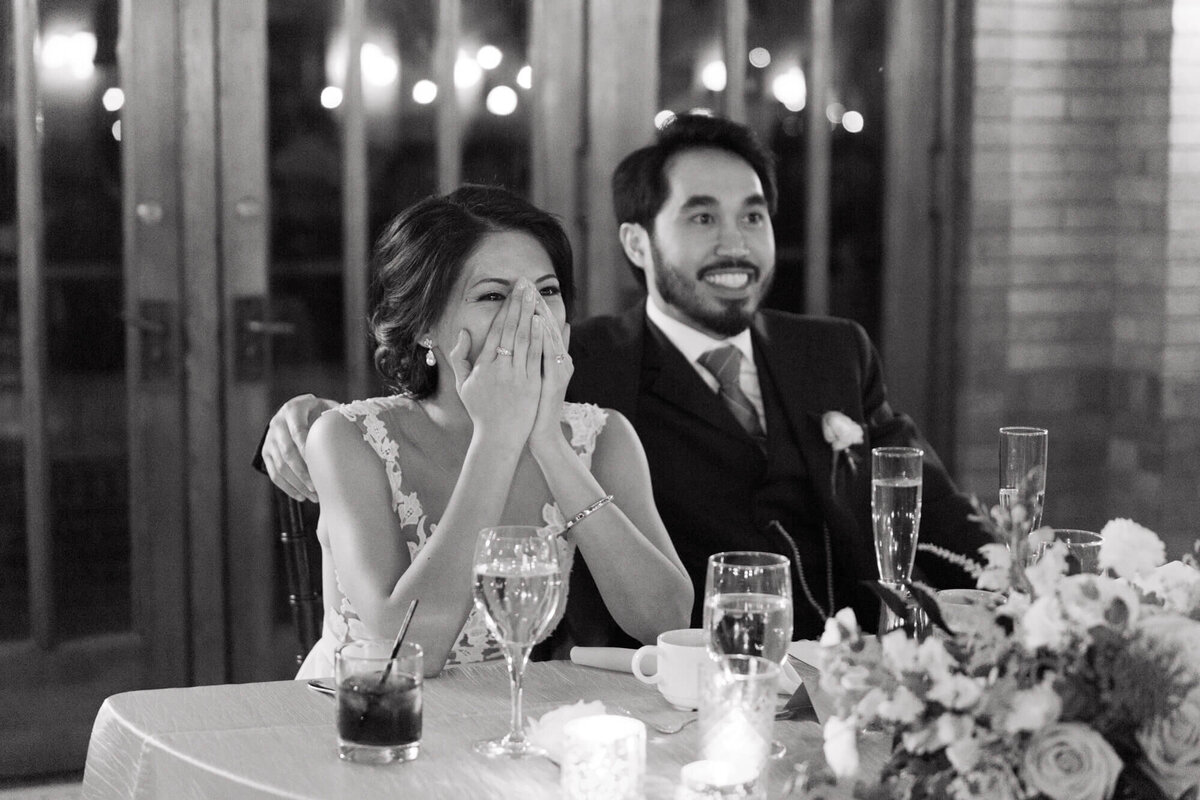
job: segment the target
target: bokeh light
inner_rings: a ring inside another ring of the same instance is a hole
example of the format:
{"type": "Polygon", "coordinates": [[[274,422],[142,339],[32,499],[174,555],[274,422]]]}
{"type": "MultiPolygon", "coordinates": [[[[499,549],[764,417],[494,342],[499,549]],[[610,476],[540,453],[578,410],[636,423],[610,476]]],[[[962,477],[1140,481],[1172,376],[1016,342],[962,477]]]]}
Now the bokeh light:
{"type": "Polygon", "coordinates": [[[766,48],[760,47],[755,47],[749,51],[748,56],[749,63],[754,67],[762,69],[769,65],[771,61],[771,57],[770,53],[766,48]]]}
{"type": "Polygon", "coordinates": [[[864,120],[863,115],[859,112],[851,110],[846,112],[841,119],[841,123],[845,130],[851,133],[857,133],[862,131],[864,126],[864,120]]]}
{"type": "Polygon", "coordinates": [[[465,89],[477,85],[482,79],[482,69],[474,58],[460,52],[454,67],[454,81],[456,88],[465,89]]]}
{"type": "Polygon", "coordinates": [[[525,65],[517,72],[516,81],[519,86],[524,89],[530,89],[532,86],[532,70],[530,65],[525,65]]]}
{"type": "Polygon", "coordinates": [[[362,73],[365,81],[374,86],[388,86],[395,82],[399,76],[400,66],[398,60],[389,55],[377,44],[368,42],[363,45],[360,53],[362,73]]]}
{"type": "Polygon", "coordinates": [[[724,91],[727,80],[727,74],[725,65],[721,60],[716,60],[708,63],[702,68],[700,78],[702,84],[707,90],[715,92],[724,91]]]}
{"type": "Polygon", "coordinates": [[[118,87],[110,87],[103,93],[101,101],[104,108],[110,112],[114,112],[123,107],[125,99],[123,90],[118,87]]]}
{"type": "Polygon", "coordinates": [[[327,109],[333,109],[339,107],[343,100],[343,92],[341,88],[333,86],[327,86],[322,91],[320,95],[320,102],[323,107],[327,109]]]}
{"type": "Polygon", "coordinates": [[[438,92],[438,87],[433,81],[426,79],[420,79],[414,85],[412,91],[412,97],[415,102],[419,104],[430,104],[436,99],[438,92]]]}
{"type": "Polygon", "coordinates": [[[518,101],[517,93],[509,86],[501,85],[493,88],[487,93],[486,104],[487,110],[498,116],[506,116],[511,114],[515,111],[518,101]]]}
{"type": "Polygon", "coordinates": [[[503,61],[503,54],[498,48],[492,45],[484,45],[478,51],[476,55],[476,61],[481,68],[485,70],[491,70],[496,68],[503,61]]]}
{"type": "Polygon", "coordinates": [[[668,109],[664,109],[655,114],[653,121],[655,128],[660,130],[673,121],[676,116],[674,112],[668,109]]]}
{"type": "Polygon", "coordinates": [[[794,66],[774,77],[772,84],[772,91],[777,100],[789,110],[794,112],[803,110],[806,104],[807,89],[805,75],[798,66],[794,66]]]}
{"type": "Polygon", "coordinates": [[[840,123],[845,112],[845,108],[840,102],[833,102],[826,106],[826,116],[829,121],[834,124],[840,123]]]}

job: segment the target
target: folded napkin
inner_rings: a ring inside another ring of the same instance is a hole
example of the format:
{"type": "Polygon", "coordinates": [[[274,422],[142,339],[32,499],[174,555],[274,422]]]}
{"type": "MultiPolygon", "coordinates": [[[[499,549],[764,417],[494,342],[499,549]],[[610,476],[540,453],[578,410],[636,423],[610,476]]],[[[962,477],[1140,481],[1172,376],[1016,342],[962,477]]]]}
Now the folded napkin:
{"type": "Polygon", "coordinates": [[[818,720],[822,724],[833,713],[833,699],[820,689],[820,644],[813,640],[800,640],[789,645],[787,663],[800,677],[806,689],[818,720]]]}
{"type": "Polygon", "coordinates": [[[582,717],[607,714],[605,706],[599,701],[586,702],[581,700],[573,704],[560,706],[547,712],[537,719],[529,718],[526,731],[527,738],[532,744],[545,750],[549,759],[558,765],[562,763],[564,740],[564,729],[567,722],[582,717]]]}
{"type": "Polygon", "coordinates": [[[629,673],[632,673],[632,659],[636,650],[631,648],[605,647],[594,647],[574,646],[570,652],[570,660],[574,663],[579,665],[629,673]]]}

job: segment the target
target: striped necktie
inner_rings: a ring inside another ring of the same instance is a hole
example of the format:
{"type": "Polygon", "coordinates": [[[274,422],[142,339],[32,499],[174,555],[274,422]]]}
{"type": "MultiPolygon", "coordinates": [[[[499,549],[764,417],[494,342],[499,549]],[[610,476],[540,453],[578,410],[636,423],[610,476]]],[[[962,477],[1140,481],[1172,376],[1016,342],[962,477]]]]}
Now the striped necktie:
{"type": "Polygon", "coordinates": [[[753,437],[761,442],[765,437],[757,412],[741,387],[739,381],[742,353],[735,345],[728,345],[705,352],[698,358],[698,362],[716,378],[719,384],[719,395],[742,427],[753,437]]]}

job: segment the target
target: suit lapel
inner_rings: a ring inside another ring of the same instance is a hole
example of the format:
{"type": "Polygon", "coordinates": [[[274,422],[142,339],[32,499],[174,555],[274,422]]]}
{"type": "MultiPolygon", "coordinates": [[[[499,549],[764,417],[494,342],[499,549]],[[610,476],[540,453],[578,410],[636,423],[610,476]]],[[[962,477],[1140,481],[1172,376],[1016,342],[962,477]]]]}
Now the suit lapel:
{"type": "Polygon", "coordinates": [[[698,374],[695,367],[689,363],[661,331],[648,322],[645,327],[646,333],[646,351],[644,356],[643,373],[646,389],[662,400],[710,425],[735,436],[746,437],[745,432],[719,397],[698,374]]]}

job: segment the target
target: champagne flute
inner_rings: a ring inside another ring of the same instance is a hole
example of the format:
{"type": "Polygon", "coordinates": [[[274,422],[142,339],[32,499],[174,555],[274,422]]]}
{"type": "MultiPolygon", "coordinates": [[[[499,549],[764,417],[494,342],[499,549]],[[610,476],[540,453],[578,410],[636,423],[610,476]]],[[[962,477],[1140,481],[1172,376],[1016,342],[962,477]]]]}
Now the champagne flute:
{"type": "Polygon", "coordinates": [[[1026,508],[1030,532],[1041,527],[1044,504],[1047,456],[1048,432],[1045,428],[1027,427],[1002,427],[999,431],[999,502],[1003,510],[1010,511],[1015,503],[1028,500],[1031,506],[1026,508]]]}
{"type": "MultiPolygon", "coordinates": [[[[709,557],[706,578],[703,618],[708,654],[714,658],[724,655],[758,656],[781,666],[793,635],[793,616],[790,562],[787,557],[772,553],[745,551],[716,553],[709,557]]],[[[786,747],[775,739],[771,744],[771,756],[776,759],[786,753],[786,747]]]]}
{"type": "MultiPolygon", "coordinates": [[[[911,447],[879,447],[872,450],[872,494],[871,505],[877,563],[881,582],[903,597],[908,595],[902,584],[910,580],[917,547],[922,501],[923,450],[911,447]]],[[[879,633],[883,633],[906,623],[883,604],[879,633]]]]}
{"type": "Polygon", "coordinates": [[[557,546],[551,533],[533,526],[499,526],[483,529],[478,535],[474,560],[474,601],[490,630],[503,647],[510,674],[511,718],[509,733],[497,739],[479,741],[473,746],[476,752],[492,757],[519,757],[545,755],[545,751],[531,744],[525,737],[522,710],[522,683],[531,648],[548,634],[562,593],[562,583],[557,546]]]}

